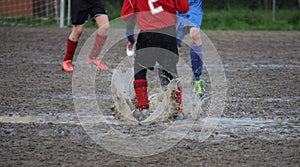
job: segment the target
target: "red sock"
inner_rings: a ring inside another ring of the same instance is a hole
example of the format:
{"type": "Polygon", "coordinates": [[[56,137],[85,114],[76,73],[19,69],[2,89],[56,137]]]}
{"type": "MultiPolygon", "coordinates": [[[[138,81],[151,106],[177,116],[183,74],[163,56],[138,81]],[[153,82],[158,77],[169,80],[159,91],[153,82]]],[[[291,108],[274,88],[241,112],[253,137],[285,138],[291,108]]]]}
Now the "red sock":
{"type": "Polygon", "coordinates": [[[103,47],[107,38],[107,35],[99,35],[97,32],[96,35],[93,48],[90,56],[93,57],[97,57],[101,51],[101,50],[103,47]]]}
{"type": "Polygon", "coordinates": [[[177,110],[178,108],[178,113],[183,113],[182,97],[182,86],[180,85],[178,85],[178,88],[176,89],[178,89],[175,94],[175,98],[178,103],[178,107],[177,110]]]}
{"type": "Polygon", "coordinates": [[[79,42],[75,41],[77,42],[71,41],[69,38],[67,41],[66,55],[65,53],[64,61],[68,60],[72,60],[77,46],[77,44],[79,42]]]}
{"type": "Polygon", "coordinates": [[[134,87],[135,91],[138,104],[140,111],[144,109],[149,109],[148,99],[147,90],[147,80],[141,79],[137,80],[135,80],[134,83],[134,87]]]}

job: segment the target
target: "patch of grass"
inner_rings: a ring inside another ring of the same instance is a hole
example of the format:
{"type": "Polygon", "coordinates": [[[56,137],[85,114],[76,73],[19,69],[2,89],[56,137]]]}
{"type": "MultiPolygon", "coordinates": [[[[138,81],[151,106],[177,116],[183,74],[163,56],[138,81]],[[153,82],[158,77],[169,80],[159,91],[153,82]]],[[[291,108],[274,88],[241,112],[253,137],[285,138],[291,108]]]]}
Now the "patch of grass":
{"type": "Polygon", "coordinates": [[[274,22],[272,19],[272,11],[266,10],[260,10],[238,9],[229,9],[231,10],[208,11],[204,12],[203,18],[202,29],[211,30],[296,30],[300,31],[300,22],[299,24],[300,16],[300,12],[297,10],[278,10],[276,13],[276,19],[274,22]]]}
{"type": "Polygon", "coordinates": [[[17,26],[36,27],[40,26],[53,27],[57,27],[59,23],[58,22],[54,17],[45,18],[39,17],[34,17],[30,18],[26,17],[21,17],[17,18],[0,18],[0,26],[17,26]]]}

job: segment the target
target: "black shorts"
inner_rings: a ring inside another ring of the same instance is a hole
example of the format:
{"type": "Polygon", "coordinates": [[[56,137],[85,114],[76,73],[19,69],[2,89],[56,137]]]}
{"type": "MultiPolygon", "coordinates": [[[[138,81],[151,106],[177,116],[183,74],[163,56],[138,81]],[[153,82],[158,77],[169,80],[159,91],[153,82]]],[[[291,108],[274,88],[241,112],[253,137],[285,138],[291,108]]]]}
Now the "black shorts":
{"type": "Polygon", "coordinates": [[[102,5],[101,0],[71,0],[71,16],[72,24],[75,25],[81,25],[85,23],[88,19],[89,15],[91,17],[93,21],[95,21],[94,18],[99,15],[103,15],[103,14],[107,15],[107,13],[105,9],[103,3],[102,5]]]}
{"type": "Polygon", "coordinates": [[[164,69],[173,75],[177,75],[176,65],[178,62],[178,52],[176,36],[176,31],[175,26],[171,26],[164,29],[153,31],[141,31],[139,34],[137,39],[136,50],[135,64],[134,66],[136,74],[143,69],[147,68],[152,70],[156,63],[157,62],[164,69]]]}

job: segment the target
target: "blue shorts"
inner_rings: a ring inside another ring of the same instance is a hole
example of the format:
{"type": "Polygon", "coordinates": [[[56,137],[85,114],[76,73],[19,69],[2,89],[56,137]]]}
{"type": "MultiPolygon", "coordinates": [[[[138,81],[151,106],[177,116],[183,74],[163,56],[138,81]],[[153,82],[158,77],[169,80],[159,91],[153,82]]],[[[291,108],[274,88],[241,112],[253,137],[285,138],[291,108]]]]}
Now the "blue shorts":
{"type": "Polygon", "coordinates": [[[202,6],[202,0],[188,0],[190,6],[190,10],[186,13],[185,14],[181,14],[177,12],[177,25],[176,23],[177,38],[180,40],[182,40],[189,32],[190,27],[196,27],[200,28],[202,23],[202,13],[203,15],[202,6]]]}

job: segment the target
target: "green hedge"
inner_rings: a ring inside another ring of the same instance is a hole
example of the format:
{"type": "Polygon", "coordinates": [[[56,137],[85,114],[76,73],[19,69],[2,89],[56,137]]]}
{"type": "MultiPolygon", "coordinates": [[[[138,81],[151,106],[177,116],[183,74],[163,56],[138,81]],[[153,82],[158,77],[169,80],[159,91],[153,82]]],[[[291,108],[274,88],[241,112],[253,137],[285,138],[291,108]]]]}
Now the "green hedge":
{"type": "Polygon", "coordinates": [[[203,16],[202,29],[213,30],[296,30],[300,31],[300,12],[297,10],[281,10],[277,11],[276,15],[276,19],[274,22],[272,19],[272,12],[269,10],[251,10],[233,9],[231,10],[216,10],[206,11],[203,16]]]}
{"type": "MultiPolygon", "coordinates": [[[[271,9],[272,7],[273,0],[204,0],[203,3],[203,8],[208,10],[211,9],[219,10],[226,9],[250,9],[254,10],[259,9],[271,9]]],[[[276,0],[276,8],[281,9],[290,9],[294,8],[294,9],[298,7],[298,0],[276,0]]]]}

